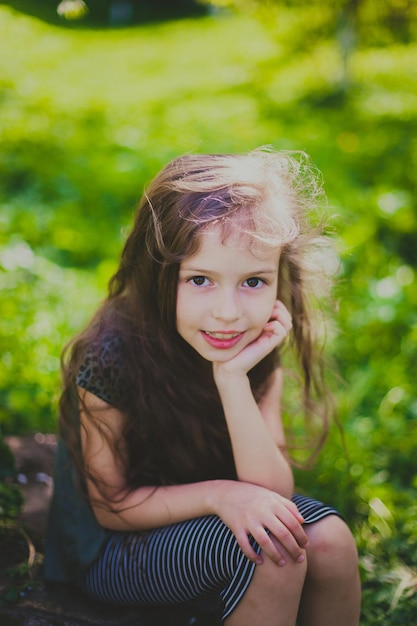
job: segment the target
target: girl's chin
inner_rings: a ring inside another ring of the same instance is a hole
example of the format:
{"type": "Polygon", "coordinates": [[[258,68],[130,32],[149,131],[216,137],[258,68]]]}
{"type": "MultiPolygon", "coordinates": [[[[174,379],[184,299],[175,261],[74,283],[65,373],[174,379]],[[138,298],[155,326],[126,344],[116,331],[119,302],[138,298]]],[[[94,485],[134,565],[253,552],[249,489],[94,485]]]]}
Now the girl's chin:
{"type": "Polygon", "coordinates": [[[202,358],[207,361],[211,363],[224,363],[229,361],[237,355],[241,351],[241,347],[236,346],[232,349],[224,350],[226,349],[198,349],[197,351],[202,358]]]}

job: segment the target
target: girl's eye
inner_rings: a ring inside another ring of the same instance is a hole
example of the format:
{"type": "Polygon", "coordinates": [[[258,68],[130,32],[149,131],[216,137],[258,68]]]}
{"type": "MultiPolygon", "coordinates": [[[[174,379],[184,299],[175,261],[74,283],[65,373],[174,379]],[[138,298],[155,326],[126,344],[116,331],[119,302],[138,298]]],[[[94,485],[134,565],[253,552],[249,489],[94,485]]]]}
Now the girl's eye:
{"type": "Polygon", "coordinates": [[[195,276],[191,278],[190,277],[189,282],[190,282],[196,286],[205,286],[207,285],[209,281],[208,280],[205,276],[195,276]]]}
{"type": "Polygon", "coordinates": [[[249,287],[252,288],[257,288],[261,287],[264,283],[265,282],[261,279],[256,277],[250,277],[252,278],[248,278],[244,283],[244,285],[249,287]]]}

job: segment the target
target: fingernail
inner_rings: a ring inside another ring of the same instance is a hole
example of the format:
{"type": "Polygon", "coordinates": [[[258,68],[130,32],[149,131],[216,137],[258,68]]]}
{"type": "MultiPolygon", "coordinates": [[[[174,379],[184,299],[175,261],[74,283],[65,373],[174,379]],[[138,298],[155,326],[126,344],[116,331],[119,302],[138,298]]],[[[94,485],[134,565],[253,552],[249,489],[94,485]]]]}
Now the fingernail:
{"type": "Polygon", "coordinates": [[[281,566],[285,565],[286,563],[287,562],[283,559],[281,559],[278,564],[281,566]]]}
{"type": "Polygon", "coordinates": [[[298,563],[300,563],[304,561],[305,560],[305,556],[303,554],[299,556],[297,560],[298,563]]]}

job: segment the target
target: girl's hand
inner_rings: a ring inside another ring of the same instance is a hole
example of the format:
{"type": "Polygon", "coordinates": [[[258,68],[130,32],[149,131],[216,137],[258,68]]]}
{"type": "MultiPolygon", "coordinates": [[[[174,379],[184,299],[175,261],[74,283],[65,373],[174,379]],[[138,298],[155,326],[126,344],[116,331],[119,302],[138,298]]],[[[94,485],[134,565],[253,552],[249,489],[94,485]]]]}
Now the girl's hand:
{"type": "Polygon", "coordinates": [[[257,554],[249,542],[248,535],[252,535],[263,551],[267,555],[278,565],[284,565],[288,557],[298,562],[302,562],[305,558],[304,549],[307,545],[308,540],[302,526],[304,520],[293,502],[276,493],[257,485],[236,481],[223,481],[219,491],[214,511],[230,529],[234,534],[241,549],[248,558],[257,564],[262,564],[262,556],[257,554]]]}
{"type": "Polygon", "coordinates": [[[252,342],[243,348],[238,354],[228,361],[220,363],[216,362],[213,363],[214,375],[222,372],[232,374],[245,374],[273,350],[273,349],[282,344],[292,327],[292,323],[291,316],[288,310],[281,301],[276,300],[269,320],[264,326],[259,336],[252,342]]]}

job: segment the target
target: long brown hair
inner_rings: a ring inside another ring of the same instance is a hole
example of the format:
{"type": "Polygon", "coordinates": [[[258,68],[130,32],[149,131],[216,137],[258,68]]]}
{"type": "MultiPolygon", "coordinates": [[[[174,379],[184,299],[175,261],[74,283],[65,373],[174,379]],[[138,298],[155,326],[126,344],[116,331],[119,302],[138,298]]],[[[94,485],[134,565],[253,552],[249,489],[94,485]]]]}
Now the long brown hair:
{"type": "MultiPolygon", "coordinates": [[[[181,261],[197,251],[202,230],[215,223],[222,226],[224,237],[237,233],[251,245],[279,247],[281,251],[278,296],[288,306],[293,318],[293,342],[302,377],[303,405],[307,416],[317,408],[317,398],[325,398],[321,352],[317,348],[313,319],[315,311],[312,278],[317,276],[317,268],[309,268],[312,249],[317,250],[322,243],[320,221],[317,216],[317,200],[321,193],[320,179],[303,154],[290,154],[260,149],[245,155],[185,155],[169,163],[149,185],[138,206],[132,230],[125,243],[118,270],[110,280],[107,298],[85,330],[70,343],[63,355],[63,391],[60,403],[60,428],[80,472],[84,471],[78,436],[74,427],[76,374],[87,353],[94,354],[100,364],[100,347],[109,338],[116,337],[118,349],[110,355],[105,367],[120,369],[119,388],[112,403],[124,413],[125,421],[121,441],[112,443],[117,454],[122,448],[127,485],[133,488],[143,485],[176,484],[219,477],[235,478],[232,450],[220,400],[213,380],[211,364],[203,360],[177,333],[175,316],[178,273],[181,261]]],[[[259,399],[265,391],[272,373],[281,359],[278,349],[269,355],[249,373],[255,397],[259,399]]]]}

